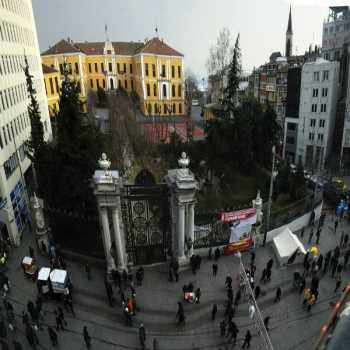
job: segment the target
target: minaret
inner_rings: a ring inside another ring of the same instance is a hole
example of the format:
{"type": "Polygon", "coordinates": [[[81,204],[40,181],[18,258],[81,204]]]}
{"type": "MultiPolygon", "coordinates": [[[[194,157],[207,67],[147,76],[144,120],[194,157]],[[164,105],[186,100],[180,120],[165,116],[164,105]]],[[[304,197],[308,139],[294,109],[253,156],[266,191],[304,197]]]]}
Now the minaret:
{"type": "Polygon", "coordinates": [[[291,9],[291,5],[289,14],[288,25],[286,33],[286,42],[285,55],[286,57],[290,57],[292,55],[293,41],[292,21],[291,9]]]}

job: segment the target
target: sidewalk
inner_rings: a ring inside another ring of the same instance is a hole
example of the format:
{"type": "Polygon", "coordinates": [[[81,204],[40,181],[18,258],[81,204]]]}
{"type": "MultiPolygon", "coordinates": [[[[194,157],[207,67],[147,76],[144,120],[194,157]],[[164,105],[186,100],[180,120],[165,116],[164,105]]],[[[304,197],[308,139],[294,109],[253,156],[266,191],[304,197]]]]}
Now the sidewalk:
{"type": "MultiPolygon", "coordinates": [[[[136,297],[140,310],[134,318],[134,327],[130,328],[125,327],[119,297],[115,291],[116,304],[114,308],[109,307],[103,282],[104,272],[100,267],[92,267],[92,280],[88,281],[82,264],[67,261],[68,268],[74,287],[74,305],[77,318],[67,317],[68,323],[67,331],[59,335],[62,350],[83,349],[82,328],[86,325],[92,337],[93,349],[139,349],[138,334],[138,325],[142,322],[146,328],[147,338],[147,348],[150,349],[154,336],[159,340],[160,349],[225,349],[224,343],[225,339],[219,336],[219,324],[223,317],[226,294],[224,282],[227,275],[231,275],[234,281],[233,286],[238,272],[238,260],[234,257],[220,257],[217,277],[212,277],[212,262],[203,258],[201,269],[194,276],[190,270],[185,270],[181,273],[179,283],[168,282],[167,266],[161,265],[145,268],[145,277],[143,286],[136,289],[136,297]],[[186,319],[186,326],[180,329],[175,326],[175,317],[177,309],[177,302],[182,299],[182,285],[192,282],[203,291],[200,304],[184,304],[186,319]],[[218,309],[216,320],[211,322],[211,311],[213,303],[217,303],[218,309]]],[[[294,265],[280,270],[275,259],[271,282],[261,286],[263,292],[258,302],[264,317],[271,314],[270,333],[275,350],[298,349],[309,349],[314,339],[330,312],[329,302],[338,298],[332,292],[336,282],[327,276],[320,281],[320,298],[309,315],[301,306],[301,298],[292,287],[292,274],[299,267],[294,265]],[[282,300],[277,305],[273,303],[277,286],[282,287],[282,300]]],[[[9,296],[14,305],[16,315],[20,315],[29,299],[35,301],[37,291],[35,283],[24,278],[20,263],[23,256],[28,254],[29,243],[34,247],[32,238],[28,235],[24,237],[21,246],[12,251],[8,264],[8,275],[12,284],[11,292],[9,296]]],[[[342,229],[348,230],[349,226],[344,222],[339,225],[337,236],[332,231],[333,223],[331,218],[327,218],[321,238],[319,247],[322,253],[334,247],[342,229]]],[[[240,330],[238,338],[243,339],[245,333],[248,328],[256,334],[248,316],[248,306],[243,299],[234,318],[240,330]]],[[[262,270],[270,258],[275,257],[271,245],[256,249],[256,282],[260,278],[262,270]]],[[[45,322],[54,325],[54,316],[53,311],[57,304],[50,302],[44,304],[45,322]]],[[[50,349],[46,328],[39,336],[44,349],[50,349]]],[[[38,266],[47,266],[47,260],[39,255],[38,266]]],[[[251,349],[258,349],[258,339],[253,336],[251,349]]],[[[18,335],[25,349],[27,342],[22,333],[18,335]]],[[[243,254],[243,261],[249,265],[250,254],[243,254]]],[[[308,230],[306,230],[303,242],[307,249],[308,230]]],[[[349,274],[347,270],[343,279],[345,285],[345,277],[349,280],[349,274]]],[[[18,327],[23,330],[21,321],[18,317],[18,327]]]]}

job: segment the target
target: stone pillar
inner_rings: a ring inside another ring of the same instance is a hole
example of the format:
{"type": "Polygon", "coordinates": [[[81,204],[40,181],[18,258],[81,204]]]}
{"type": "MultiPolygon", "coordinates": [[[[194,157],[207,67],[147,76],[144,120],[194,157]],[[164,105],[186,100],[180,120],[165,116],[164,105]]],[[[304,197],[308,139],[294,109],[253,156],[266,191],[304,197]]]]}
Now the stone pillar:
{"type": "Polygon", "coordinates": [[[178,239],[178,259],[180,260],[184,260],[185,258],[184,250],[185,238],[185,207],[184,205],[179,203],[178,206],[178,212],[177,217],[178,223],[177,227],[178,239]]]}
{"type": "Polygon", "coordinates": [[[194,235],[194,203],[190,203],[188,206],[188,234],[187,238],[191,240],[192,244],[191,248],[189,252],[189,256],[192,256],[193,254],[194,235]]]}
{"type": "Polygon", "coordinates": [[[121,236],[120,225],[119,211],[117,207],[112,208],[112,215],[114,231],[114,237],[116,249],[118,270],[121,272],[126,269],[125,259],[123,245],[123,241],[121,236]]]}
{"type": "Polygon", "coordinates": [[[111,240],[109,224],[107,208],[105,207],[100,207],[100,211],[102,227],[102,235],[105,252],[106,261],[107,267],[107,272],[110,273],[113,269],[117,268],[115,266],[114,260],[111,254],[111,240]]]}

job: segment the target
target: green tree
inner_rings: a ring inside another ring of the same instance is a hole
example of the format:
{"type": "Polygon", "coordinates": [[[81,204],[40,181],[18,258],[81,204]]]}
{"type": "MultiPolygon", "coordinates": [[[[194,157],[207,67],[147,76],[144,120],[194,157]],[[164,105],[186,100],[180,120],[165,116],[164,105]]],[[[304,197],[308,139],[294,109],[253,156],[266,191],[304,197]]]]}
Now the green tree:
{"type": "Polygon", "coordinates": [[[291,172],[289,160],[285,160],[280,162],[278,168],[278,174],[276,179],[276,183],[275,187],[276,195],[283,194],[287,194],[291,191],[290,190],[291,172]]]}
{"type": "Polygon", "coordinates": [[[224,91],[224,98],[223,103],[227,109],[233,111],[236,104],[236,100],[237,92],[239,85],[239,80],[241,73],[241,52],[239,42],[240,35],[238,33],[233,51],[233,55],[229,65],[228,72],[228,82],[227,86],[224,91]]]}
{"type": "Polygon", "coordinates": [[[87,118],[86,114],[81,112],[81,104],[79,100],[79,90],[77,82],[70,79],[65,70],[60,99],[60,109],[57,118],[57,139],[50,149],[50,162],[48,165],[48,181],[51,183],[46,194],[46,198],[50,206],[70,211],[83,213],[86,215],[96,212],[95,203],[91,187],[91,177],[96,167],[96,161],[99,157],[103,149],[103,139],[101,134],[92,121],[87,118]]]}
{"type": "Polygon", "coordinates": [[[29,116],[31,127],[31,136],[27,143],[28,150],[27,154],[32,163],[33,168],[34,180],[34,189],[38,194],[38,176],[40,177],[43,166],[43,161],[45,149],[44,132],[43,125],[41,119],[41,114],[38,102],[36,96],[36,91],[33,84],[33,76],[30,74],[28,61],[25,55],[25,64],[24,71],[26,78],[27,91],[30,99],[30,102],[27,108],[29,116]]]}

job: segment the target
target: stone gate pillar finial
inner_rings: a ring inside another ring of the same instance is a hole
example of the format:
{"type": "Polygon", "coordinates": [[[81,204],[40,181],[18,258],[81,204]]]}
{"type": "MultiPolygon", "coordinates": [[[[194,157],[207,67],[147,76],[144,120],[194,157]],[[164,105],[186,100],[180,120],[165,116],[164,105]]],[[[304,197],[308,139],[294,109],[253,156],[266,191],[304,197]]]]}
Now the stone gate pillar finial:
{"type": "Polygon", "coordinates": [[[102,157],[98,160],[98,164],[101,169],[105,171],[106,175],[110,167],[111,163],[111,162],[107,157],[106,153],[102,153],[101,156],[102,157]]]}
{"type": "Polygon", "coordinates": [[[190,162],[190,158],[186,155],[186,152],[182,152],[181,155],[182,156],[178,159],[178,163],[179,167],[183,169],[188,168],[190,162]]]}

